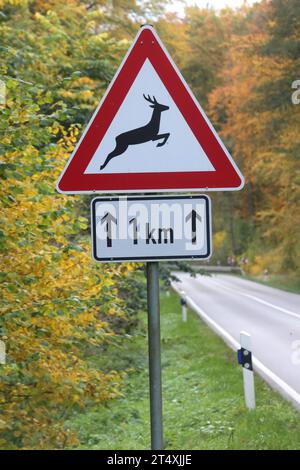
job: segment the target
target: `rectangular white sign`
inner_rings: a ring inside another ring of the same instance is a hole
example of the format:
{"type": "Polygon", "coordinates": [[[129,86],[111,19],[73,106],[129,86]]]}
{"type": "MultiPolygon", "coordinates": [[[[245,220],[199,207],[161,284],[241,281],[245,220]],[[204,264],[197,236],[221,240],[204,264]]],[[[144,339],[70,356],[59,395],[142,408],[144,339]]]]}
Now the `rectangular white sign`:
{"type": "Polygon", "coordinates": [[[91,204],[92,251],[95,260],[104,262],[115,261],[137,261],[187,259],[208,259],[211,254],[211,228],[210,199],[205,195],[198,196],[181,196],[117,197],[95,198],[91,204]]]}

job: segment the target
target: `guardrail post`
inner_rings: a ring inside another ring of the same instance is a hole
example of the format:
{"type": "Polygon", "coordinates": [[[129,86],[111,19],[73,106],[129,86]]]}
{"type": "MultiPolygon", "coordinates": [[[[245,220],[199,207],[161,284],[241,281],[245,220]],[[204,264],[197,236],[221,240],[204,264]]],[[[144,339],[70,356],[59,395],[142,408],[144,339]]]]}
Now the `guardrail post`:
{"type": "Polygon", "coordinates": [[[4,341],[0,340],[0,364],[5,365],[6,363],[6,346],[4,341]]]}

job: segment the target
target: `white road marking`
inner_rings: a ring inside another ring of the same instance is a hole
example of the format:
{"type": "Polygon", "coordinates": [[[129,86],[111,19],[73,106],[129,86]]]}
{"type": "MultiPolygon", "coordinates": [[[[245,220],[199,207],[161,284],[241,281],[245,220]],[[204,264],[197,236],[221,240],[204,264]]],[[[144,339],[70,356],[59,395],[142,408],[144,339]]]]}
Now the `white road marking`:
{"type": "MultiPolygon", "coordinates": [[[[276,385],[277,389],[281,392],[284,397],[290,399],[300,410],[300,394],[285,382],[272,371],[268,368],[260,361],[254,356],[252,356],[252,359],[255,370],[272,386],[276,385]]],[[[227,344],[235,351],[240,348],[240,344],[222,327],[218,323],[212,319],[188,296],[186,296],[187,303],[190,307],[193,310],[220,336],[224,339],[227,344]]],[[[171,284],[174,289],[180,296],[181,290],[174,281],[171,284]]]]}
{"type": "Polygon", "coordinates": [[[288,315],[292,316],[300,320],[300,315],[296,313],[286,309],[273,304],[253,295],[249,294],[247,294],[239,290],[229,287],[218,280],[218,281],[214,279],[217,285],[232,292],[237,293],[243,296],[254,300],[258,302],[268,306],[288,315]]]}

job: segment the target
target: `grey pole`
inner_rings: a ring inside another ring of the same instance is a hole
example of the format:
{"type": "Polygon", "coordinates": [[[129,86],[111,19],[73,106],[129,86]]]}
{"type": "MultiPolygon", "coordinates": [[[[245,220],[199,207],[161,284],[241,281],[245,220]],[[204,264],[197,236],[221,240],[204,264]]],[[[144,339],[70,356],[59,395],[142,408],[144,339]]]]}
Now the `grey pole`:
{"type": "Polygon", "coordinates": [[[150,401],[151,433],[151,450],[161,450],[163,446],[162,405],[161,367],[160,336],[160,315],[159,292],[159,262],[147,262],[147,290],[148,312],[148,336],[149,358],[150,401]]]}

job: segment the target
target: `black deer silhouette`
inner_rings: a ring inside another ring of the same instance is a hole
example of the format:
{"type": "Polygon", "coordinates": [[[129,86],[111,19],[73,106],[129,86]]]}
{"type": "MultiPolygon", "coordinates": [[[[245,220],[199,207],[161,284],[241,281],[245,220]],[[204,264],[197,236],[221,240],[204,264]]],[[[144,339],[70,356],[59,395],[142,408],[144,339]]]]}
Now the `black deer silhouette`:
{"type": "Polygon", "coordinates": [[[150,103],[150,107],[153,108],[152,116],[149,122],[143,126],[123,133],[117,136],[115,149],[107,155],[105,162],[100,166],[100,170],[104,169],[111,159],[124,153],[130,145],[135,145],[151,141],[164,140],[156,145],[158,147],[165,145],[170,135],[170,133],[159,134],[160,121],[162,112],[168,110],[168,106],[158,103],[154,96],[152,100],[148,94],[148,98],[143,94],[144,99],[150,103]]]}

